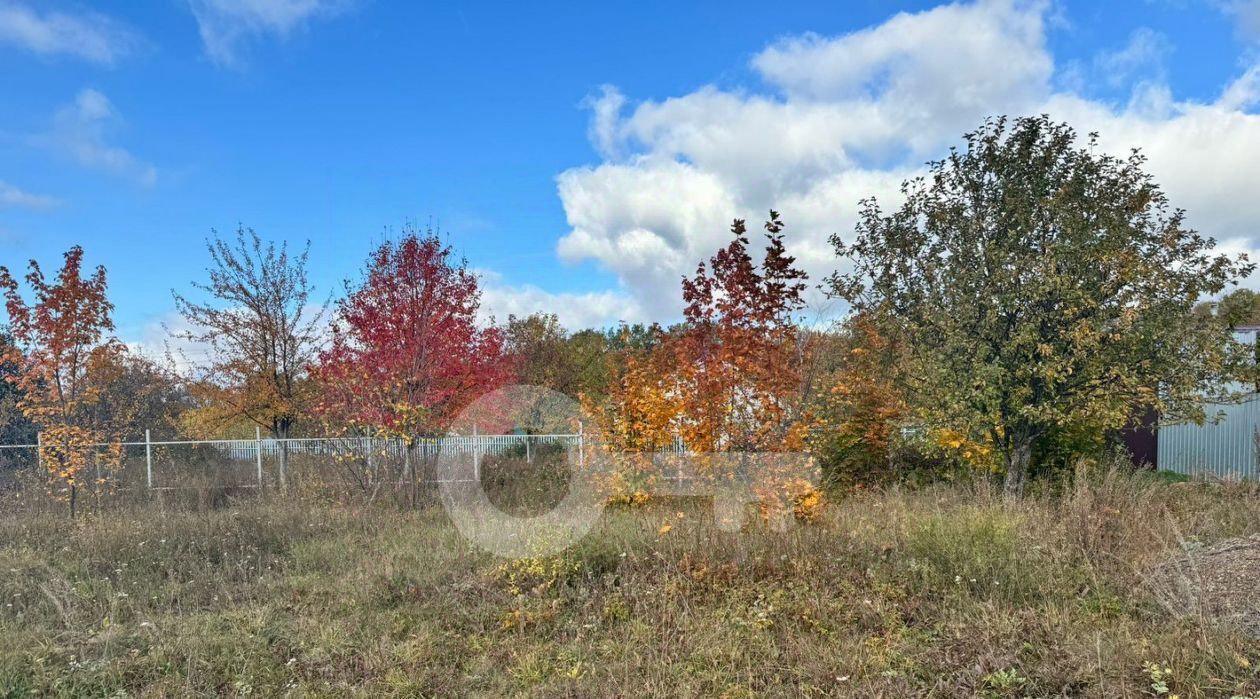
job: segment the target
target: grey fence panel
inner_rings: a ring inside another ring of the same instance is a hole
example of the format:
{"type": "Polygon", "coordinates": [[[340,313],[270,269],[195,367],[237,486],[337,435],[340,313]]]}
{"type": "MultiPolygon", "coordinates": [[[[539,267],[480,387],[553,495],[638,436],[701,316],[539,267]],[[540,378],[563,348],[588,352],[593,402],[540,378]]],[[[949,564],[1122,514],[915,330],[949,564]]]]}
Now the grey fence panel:
{"type": "MultiPolygon", "coordinates": [[[[421,483],[437,483],[432,465],[438,455],[468,457],[471,475],[480,478],[480,459],[507,455],[531,461],[534,456],[558,448],[579,458],[586,449],[596,447],[597,438],[584,434],[548,434],[452,435],[414,440],[409,447],[402,439],[360,436],[277,439],[259,435],[252,439],[182,440],[151,440],[147,431],[145,441],[90,445],[94,447],[122,446],[126,457],[120,469],[109,474],[112,487],[130,490],[176,490],[212,487],[238,489],[287,487],[289,480],[337,471],[357,470],[356,476],[374,482],[382,478],[421,483]]],[[[39,471],[39,449],[37,444],[23,445],[0,445],[0,493],[15,486],[21,471],[39,471]]],[[[680,455],[691,453],[678,437],[660,453],[680,455]]]]}
{"type": "MultiPolygon", "coordinates": [[[[591,442],[580,434],[522,434],[453,436],[415,440],[410,447],[401,439],[368,437],[300,438],[280,440],[275,438],[122,442],[128,466],[128,486],[156,490],[175,490],[209,483],[236,488],[252,488],[282,485],[281,478],[291,476],[302,477],[302,470],[317,462],[324,467],[346,458],[362,460],[371,469],[373,463],[391,461],[396,468],[409,456],[417,462],[434,459],[437,455],[490,457],[516,453],[528,459],[544,446],[558,446],[566,450],[579,449],[591,442]],[[281,477],[281,462],[290,462],[286,468],[295,470],[281,477]],[[313,461],[294,463],[301,457],[314,457],[313,461]]],[[[32,445],[0,445],[0,490],[7,488],[20,471],[39,469],[39,447],[32,445]]]]}
{"type": "Polygon", "coordinates": [[[1220,416],[1218,421],[1210,421],[1202,425],[1188,424],[1160,425],[1158,432],[1158,469],[1189,475],[1198,475],[1226,479],[1248,479],[1257,477],[1257,459],[1256,436],[1260,421],[1260,395],[1242,403],[1206,406],[1209,417],[1220,416]]]}

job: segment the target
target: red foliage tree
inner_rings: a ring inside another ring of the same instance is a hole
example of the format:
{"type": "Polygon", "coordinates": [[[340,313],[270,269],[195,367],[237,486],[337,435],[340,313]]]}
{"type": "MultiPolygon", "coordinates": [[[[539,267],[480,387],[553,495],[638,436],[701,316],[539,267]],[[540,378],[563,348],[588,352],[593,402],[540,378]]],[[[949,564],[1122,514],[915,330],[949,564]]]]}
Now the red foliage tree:
{"type": "Polygon", "coordinates": [[[795,259],[787,254],[783,242],[783,225],[777,212],[771,211],[766,227],[767,246],[760,266],[751,258],[744,220],[736,220],[732,227],[733,239],[705,264],[701,262],[694,277],[682,281],[685,327],[677,336],[674,348],[679,371],[683,438],[692,448],[709,451],[800,449],[800,423],[798,416],[802,360],[797,329],[790,314],[802,308],[806,274],[794,266],[795,259]]]}
{"type": "Polygon", "coordinates": [[[400,241],[383,243],[371,256],[363,282],[337,304],[337,317],[332,344],[322,355],[316,373],[324,389],[320,410],[325,417],[341,421],[348,428],[411,439],[441,432],[457,412],[482,393],[503,386],[513,376],[513,363],[506,352],[504,334],[497,328],[479,326],[476,317],[480,302],[479,282],[464,261],[454,263],[451,250],[431,231],[421,236],[410,230],[400,241]]]}

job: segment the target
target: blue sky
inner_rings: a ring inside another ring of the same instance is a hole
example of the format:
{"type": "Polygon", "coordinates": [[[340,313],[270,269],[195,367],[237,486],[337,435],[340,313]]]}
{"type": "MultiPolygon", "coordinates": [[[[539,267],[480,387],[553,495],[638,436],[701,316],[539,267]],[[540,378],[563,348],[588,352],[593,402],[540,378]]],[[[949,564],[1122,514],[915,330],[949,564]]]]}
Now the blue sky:
{"type": "Polygon", "coordinates": [[[895,201],[896,185],[990,114],[1048,112],[1085,130],[1101,130],[1107,149],[1146,148],[1153,171],[1195,224],[1233,250],[1252,250],[1260,208],[1253,184],[1260,180],[1260,0],[1143,0],[1109,3],[984,0],[951,5],[854,0],[843,3],[555,3],[387,2],[383,0],[157,0],[145,3],[0,0],[0,244],[0,264],[20,268],[32,256],[51,266],[70,244],[83,244],[90,262],[108,266],[120,337],[156,347],[173,310],[169,292],[203,276],[205,236],[244,224],[271,238],[312,242],[313,281],[326,294],[356,275],[369,248],[406,223],[438,223],[484,277],[486,305],[498,315],[552,309],[571,326],[675,316],[678,277],[723,242],[732,216],[759,217],[773,205],[788,219],[791,248],[817,278],[833,265],[825,237],[851,230],[856,201],[871,194],[895,201]]]}

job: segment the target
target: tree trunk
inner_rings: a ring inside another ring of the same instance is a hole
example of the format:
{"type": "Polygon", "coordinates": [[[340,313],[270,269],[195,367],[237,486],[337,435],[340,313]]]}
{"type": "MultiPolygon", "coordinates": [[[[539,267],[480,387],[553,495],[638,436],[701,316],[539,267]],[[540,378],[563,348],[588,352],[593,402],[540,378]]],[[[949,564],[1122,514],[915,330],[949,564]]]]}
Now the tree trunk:
{"type": "Polygon", "coordinates": [[[94,473],[95,477],[93,483],[92,494],[95,511],[99,516],[100,508],[100,492],[102,479],[98,453],[93,452],[93,457],[94,473]]]}
{"type": "Polygon", "coordinates": [[[1032,446],[1032,439],[1019,437],[1014,439],[1004,456],[1006,470],[1004,486],[1004,493],[1007,498],[1017,498],[1023,495],[1031,460],[1032,446]]]}

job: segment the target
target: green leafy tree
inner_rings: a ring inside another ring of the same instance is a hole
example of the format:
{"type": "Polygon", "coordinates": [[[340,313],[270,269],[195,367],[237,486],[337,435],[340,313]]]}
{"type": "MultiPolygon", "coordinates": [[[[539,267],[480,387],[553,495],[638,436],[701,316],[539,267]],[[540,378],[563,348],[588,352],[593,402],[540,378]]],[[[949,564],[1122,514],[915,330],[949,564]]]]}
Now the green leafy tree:
{"type": "MultiPolygon", "coordinates": [[[[1260,325],[1260,294],[1250,289],[1237,289],[1225,295],[1218,301],[1202,302],[1196,306],[1195,312],[1206,317],[1210,317],[1232,332],[1242,327],[1260,325]]],[[[1260,367],[1260,332],[1248,338],[1244,337],[1236,338],[1242,341],[1248,341],[1252,344],[1253,360],[1256,367],[1260,367]]],[[[1260,371],[1254,378],[1253,389],[1260,393],[1260,371]]]]}
{"type": "Polygon", "coordinates": [[[1022,494],[1035,445],[1056,430],[1119,428],[1150,406],[1167,416],[1203,419],[1202,399],[1225,397],[1230,379],[1246,353],[1219,324],[1191,311],[1199,299],[1219,292],[1255,267],[1245,261],[1214,254],[1215,241],[1185,227],[1183,211],[1171,208],[1164,193],[1143,169],[1145,158],[1136,150],[1124,159],[1098,154],[1096,134],[1081,144],[1074,129],[1044,117],[990,120],[966,137],[966,147],[931,165],[929,174],[903,183],[904,204],[887,214],[873,198],[863,202],[853,244],[832,238],[839,255],[852,263],[851,271],[832,276],[831,290],[880,322],[882,332],[909,351],[904,390],[917,419],[928,425],[961,429],[993,446],[1002,458],[1007,494],[1022,494]]]}
{"type": "Polygon", "coordinates": [[[506,331],[508,353],[518,358],[517,382],[547,387],[576,399],[579,395],[602,395],[606,393],[609,374],[607,358],[608,339],[604,333],[594,330],[582,330],[572,334],[566,331],[554,314],[538,313],[523,317],[509,316],[506,331]]]}
{"type": "Polygon", "coordinates": [[[663,338],[680,330],[682,326],[678,325],[665,329],[654,323],[650,324],[638,323],[630,324],[622,323],[617,327],[608,329],[604,334],[608,348],[611,352],[631,351],[635,352],[650,351],[662,342],[663,338]]]}
{"type": "Polygon", "coordinates": [[[21,411],[21,399],[23,395],[16,382],[21,363],[10,358],[20,354],[13,346],[12,338],[0,331],[0,444],[33,444],[36,440],[36,427],[21,411]]]}
{"type": "Polygon", "coordinates": [[[1216,318],[1232,330],[1242,326],[1260,324],[1260,294],[1250,289],[1237,289],[1222,297],[1219,302],[1201,304],[1200,306],[1210,311],[1214,309],[1216,318]]]}

